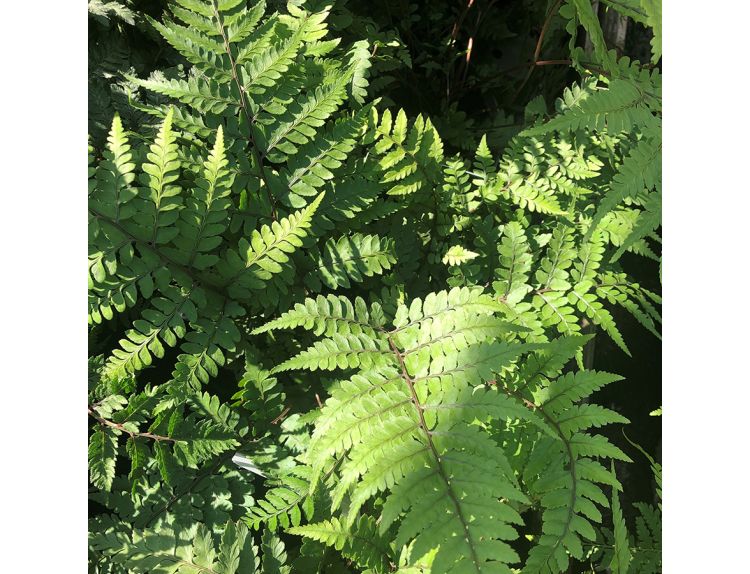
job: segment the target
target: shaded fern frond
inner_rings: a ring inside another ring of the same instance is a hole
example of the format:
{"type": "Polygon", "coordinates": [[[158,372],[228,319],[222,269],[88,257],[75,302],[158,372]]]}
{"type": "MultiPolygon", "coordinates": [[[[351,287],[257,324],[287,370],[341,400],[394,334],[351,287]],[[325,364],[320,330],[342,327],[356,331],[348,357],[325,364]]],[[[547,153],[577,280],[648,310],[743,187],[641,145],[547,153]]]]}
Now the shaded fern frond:
{"type": "Polygon", "coordinates": [[[289,254],[301,247],[311,225],[312,218],[325,195],[321,193],[316,199],[303,209],[271,225],[264,225],[258,230],[253,231],[250,240],[240,239],[237,251],[230,251],[224,260],[220,261],[217,268],[222,280],[227,286],[230,295],[243,299],[252,297],[252,290],[262,289],[268,280],[275,274],[281,273],[284,265],[289,263],[289,254]]]}
{"type": "Polygon", "coordinates": [[[302,466],[296,466],[293,470],[274,479],[265,497],[257,501],[257,505],[249,508],[244,521],[253,529],[260,529],[261,525],[271,530],[275,530],[280,527],[286,529],[300,525],[304,516],[308,521],[312,518],[314,507],[313,497],[311,496],[309,479],[308,478],[309,470],[302,466]]]}
{"type": "Polygon", "coordinates": [[[191,297],[197,297],[199,292],[188,291],[182,292],[173,286],[163,290],[164,297],[152,298],[153,307],[142,312],[141,317],[133,323],[134,328],[125,333],[127,338],[120,340],[121,349],[116,349],[107,364],[106,373],[110,376],[117,376],[135,372],[151,364],[153,356],[160,358],[164,356],[164,344],[170,347],[176,346],[178,339],[183,337],[186,331],[185,318],[191,321],[197,320],[197,308],[191,297]]]}
{"type": "Polygon", "coordinates": [[[224,574],[233,574],[241,572],[257,572],[257,550],[247,529],[243,524],[229,521],[224,528],[219,545],[215,546],[212,533],[204,524],[200,524],[188,533],[164,529],[130,533],[112,528],[105,532],[94,535],[89,542],[90,548],[104,555],[113,564],[120,565],[130,571],[147,572],[157,572],[167,574],[182,572],[213,572],[224,574]],[[186,539],[184,534],[188,534],[192,538],[186,539]]]}
{"type": "Polygon", "coordinates": [[[620,490],[619,482],[597,459],[631,460],[601,435],[590,435],[584,431],[606,424],[628,422],[620,415],[594,404],[576,404],[604,385],[620,379],[609,374],[585,371],[563,376],[539,387],[533,394],[533,408],[556,430],[558,440],[542,436],[532,452],[524,473],[525,480],[530,483],[533,496],[539,500],[544,510],[542,518],[542,533],[536,546],[531,550],[523,572],[562,572],[568,568],[569,555],[579,559],[583,558],[582,538],[593,542],[597,537],[592,523],[602,522],[602,514],[596,505],[607,507],[608,501],[598,484],[606,484],[620,490]]]}
{"type": "Polygon", "coordinates": [[[332,290],[341,287],[349,288],[352,283],[363,282],[365,277],[370,277],[389,269],[396,262],[394,244],[392,240],[374,235],[355,234],[351,236],[344,236],[337,240],[330,239],[323,249],[323,253],[319,261],[318,272],[323,283],[332,290]]]}
{"type": "Polygon", "coordinates": [[[443,144],[437,132],[428,119],[418,116],[410,128],[405,112],[401,109],[394,120],[390,110],[385,110],[378,121],[377,114],[373,113],[375,128],[373,135],[375,142],[374,151],[379,156],[378,165],[383,174],[381,182],[389,186],[389,195],[407,195],[418,191],[426,185],[433,185],[439,181],[440,173],[440,163],[443,158],[443,144]]]}
{"type": "Polygon", "coordinates": [[[379,536],[376,522],[371,516],[361,516],[354,524],[348,527],[336,518],[317,523],[290,528],[289,533],[316,540],[336,549],[344,556],[353,561],[361,568],[365,569],[369,568],[376,573],[384,573],[390,570],[392,552],[386,541],[379,536]]]}
{"type": "Polygon", "coordinates": [[[300,327],[314,331],[315,336],[323,334],[330,336],[337,332],[344,335],[366,332],[374,335],[374,331],[384,326],[385,320],[381,306],[375,302],[369,311],[363,298],[357,297],[353,304],[346,298],[342,296],[329,295],[325,297],[319,295],[314,299],[307,299],[302,303],[296,304],[294,309],[285,313],[280,317],[254,330],[252,334],[258,334],[277,329],[300,327]]]}

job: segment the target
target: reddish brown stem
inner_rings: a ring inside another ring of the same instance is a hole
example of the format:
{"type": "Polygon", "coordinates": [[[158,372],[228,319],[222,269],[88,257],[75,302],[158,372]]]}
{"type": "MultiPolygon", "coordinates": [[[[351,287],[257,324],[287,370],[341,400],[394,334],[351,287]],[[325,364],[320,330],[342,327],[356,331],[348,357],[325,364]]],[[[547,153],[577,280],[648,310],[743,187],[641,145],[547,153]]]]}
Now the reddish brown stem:
{"type": "Polygon", "coordinates": [[[290,410],[290,407],[286,407],[279,416],[274,419],[269,423],[273,425],[277,424],[284,419],[290,410]]]}
{"type": "Polygon", "coordinates": [[[568,59],[561,59],[559,60],[541,60],[535,61],[533,65],[537,66],[556,65],[571,65],[572,61],[568,59]]]}
{"type": "Polygon", "coordinates": [[[549,27],[551,23],[552,18],[559,8],[563,0],[557,0],[556,4],[551,8],[543,24],[542,29],[538,38],[534,53],[533,60],[535,63],[539,58],[544,38],[549,27]]]}
{"type": "Polygon", "coordinates": [[[562,0],[557,0],[546,16],[536,44],[533,57],[533,61],[523,81],[512,97],[511,102],[515,101],[530,78],[532,74],[541,53],[544,38],[551,23],[552,18],[559,8],[562,3],[562,0]]]}
{"type": "Polygon", "coordinates": [[[468,0],[467,4],[460,15],[458,19],[454,24],[453,28],[451,32],[451,42],[455,43],[458,33],[467,14],[474,2],[474,0],[468,0]]]}
{"type": "Polygon", "coordinates": [[[178,442],[178,440],[165,436],[150,433],[136,432],[126,429],[124,424],[113,422],[115,421],[108,420],[98,415],[94,410],[92,406],[88,406],[88,414],[93,418],[101,425],[111,427],[127,434],[132,438],[137,437],[147,438],[158,441],[178,442]]]}

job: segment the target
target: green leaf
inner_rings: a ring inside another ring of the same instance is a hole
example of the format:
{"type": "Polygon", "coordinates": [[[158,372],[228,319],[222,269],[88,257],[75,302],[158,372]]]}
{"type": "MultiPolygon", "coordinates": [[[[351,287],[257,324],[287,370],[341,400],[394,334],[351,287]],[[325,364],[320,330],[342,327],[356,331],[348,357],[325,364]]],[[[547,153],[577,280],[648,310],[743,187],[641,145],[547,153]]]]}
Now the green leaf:
{"type": "Polygon", "coordinates": [[[89,440],[88,456],[89,474],[91,483],[100,490],[107,491],[111,489],[115,474],[115,466],[117,455],[117,436],[114,430],[108,427],[100,426],[94,431],[89,440]]]}
{"type": "MultiPolygon", "coordinates": [[[[628,540],[629,535],[627,529],[620,506],[619,495],[616,489],[613,489],[612,500],[612,510],[614,529],[614,551],[612,561],[609,567],[614,574],[627,574],[630,565],[631,555],[628,540]]],[[[612,466],[612,472],[614,475],[614,463],[612,466]]]]}
{"type": "Polygon", "coordinates": [[[661,46],[662,36],[662,11],[661,0],[641,0],[641,6],[646,14],[646,21],[653,31],[653,36],[651,41],[652,51],[652,61],[655,65],[661,58],[662,50],[661,46]]]}

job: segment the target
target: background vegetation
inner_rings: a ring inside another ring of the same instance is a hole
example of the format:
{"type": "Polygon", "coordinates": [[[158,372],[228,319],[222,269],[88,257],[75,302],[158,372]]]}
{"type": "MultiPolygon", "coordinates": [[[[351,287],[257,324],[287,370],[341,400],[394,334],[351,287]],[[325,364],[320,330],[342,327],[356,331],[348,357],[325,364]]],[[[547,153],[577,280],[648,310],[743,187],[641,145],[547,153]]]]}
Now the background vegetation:
{"type": "Polygon", "coordinates": [[[660,3],[651,1],[428,1],[246,2],[187,0],[174,2],[89,2],[90,293],[90,571],[95,572],[504,572],[660,572],[660,418],[659,296],[660,286],[660,3]],[[445,527],[397,486],[414,479],[415,469],[390,467],[401,444],[382,432],[414,420],[408,444],[430,447],[436,458],[421,463],[448,476],[444,500],[455,503],[459,526],[445,527]],[[459,508],[500,499],[511,513],[465,518],[459,508]],[[466,476],[440,461],[451,454],[484,463],[466,476]],[[457,405],[450,415],[422,418],[425,405],[457,405]],[[467,386],[487,393],[480,408],[464,397],[467,386]],[[464,437],[455,444],[428,437],[442,430],[464,437]],[[358,403],[367,384],[382,389],[358,403]],[[396,407],[402,401],[418,408],[403,414],[396,407]],[[461,480],[492,486],[461,489],[461,480]],[[395,478],[371,485],[380,471],[395,478]],[[233,464],[237,451],[253,461],[233,464]]]}

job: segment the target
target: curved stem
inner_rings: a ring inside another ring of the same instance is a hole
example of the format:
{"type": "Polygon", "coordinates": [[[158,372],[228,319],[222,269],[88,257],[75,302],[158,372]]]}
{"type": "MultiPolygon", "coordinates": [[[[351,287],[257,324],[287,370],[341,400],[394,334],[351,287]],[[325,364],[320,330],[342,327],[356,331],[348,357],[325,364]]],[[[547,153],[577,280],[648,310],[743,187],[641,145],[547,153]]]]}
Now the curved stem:
{"type": "Polygon", "coordinates": [[[178,440],[170,437],[156,434],[132,431],[126,429],[124,424],[118,423],[104,418],[100,416],[94,411],[93,406],[88,406],[88,414],[93,418],[101,425],[110,427],[125,433],[132,437],[139,437],[148,438],[157,441],[179,442],[178,440]]]}
{"type": "Polygon", "coordinates": [[[512,97],[511,102],[515,101],[529,80],[532,74],[541,53],[544,38],[551,22],[552,18],[559,8],[562,3],[562,0],[557,0],[548,13],[545,19],[536,44],[533,56],[533,60],[523,81],[512,97]]]}

